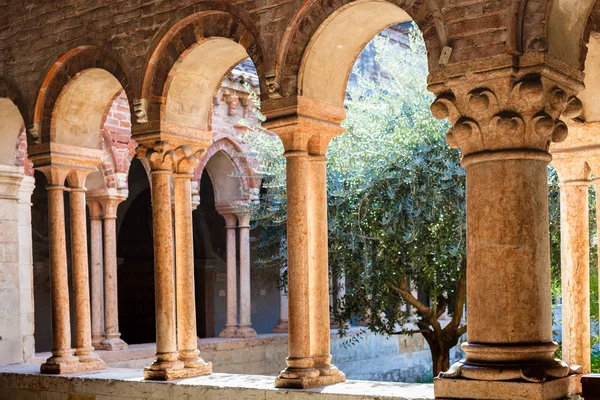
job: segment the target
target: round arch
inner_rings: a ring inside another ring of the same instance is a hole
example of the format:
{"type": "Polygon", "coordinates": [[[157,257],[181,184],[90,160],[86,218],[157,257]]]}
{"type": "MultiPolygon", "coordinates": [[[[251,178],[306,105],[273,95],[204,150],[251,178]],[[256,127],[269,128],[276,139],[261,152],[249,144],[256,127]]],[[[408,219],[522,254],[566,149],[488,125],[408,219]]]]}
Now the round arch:
{"type": "Polygon", "coordinates": [[[244,154],[244,149],[234,140],[228,137],[224,137],[215,141],[207,150],[203,155],[196,170],[194,179],[199,181],[205,168],[210,177],[215,191],[215,201],[219,204],[225,204],[253,200],[256,193],[260,187],[260,179],[255,175],[252,160],[248,159],[244,154]]]}
{"type": "Polygon", "coordinates": [[[172,26],[163,36],[154,49],[147,65],[143,80],[140,99],[135,102],[136,124],[152,121],[161,121],[205,130],[209,129],[212,98],[224,76],[237,64],[246,58],[250,57],[260,75],[263,67],[263,55],[262,48],[258,40],[258,31],[247,19],[238,17],[228,12],[219,10],[203,10],[184,17],[172,26]]]}
{"type": "Polygon", "coordinates": [[[319,1],[313,1],[299,9],[290,25],[293,29],[287,29],[278,54],[279,76],[279,83],[269,89],[271,93],[277,89],[281,97],[288,97],[297,94],[308,97],[339,97],[340,92],[345,92],[345,84],[356,59],[366,44],[384,29],[394,24],[411,20],[415,21],[424,36],[428,53],[430,72],[437,68],[441,50],[447,40],[441,10],[432,6],[433,2],[415,2],[410,6],[405,6],[402,1],[369,0],[357,0],[344,5],[323,4],[319,1]],[[306,82],[320,73],[325,73],[327,78],[322,80],[322,90],[315,87],[307,89],[306,82]],[[333,86],[334,93],[326,96],[324,92],[333,86]],[[333,77],[335,81],[325,81],[333,77]],[[314,91],[321,91],[318,96],[314,91]]]}
{"type": "MultiPolygon", "coordinates": [[[[108,52],[95,46],[84,45],[72,49],[59,58],[50,69],[46,76],[38,94],[33,119],[33,134],[36,142],[42,143],[52,141],[52,131],[55,127],[53,120],[57,103],[61,97],[67,94],[63,91],[68,87],[75,85],[84,87],[89,84],[98,85],[106,85],[105,88],[115,86],[117,82],[120,89],[125,91],[130,102],[134,97],[130,83],[129,74],[119,61],[108,52]],[[92,78],[100,77],[102,82],[94,83],[92,78]],[[87,75],[82,82],[76,84],[74,81],[87,75]],[[107,83],[111,79],[111,84],[107,83]]],[[[103,92],[101,96],[108,99],[104,106],[109,104],[111,98],[115,96],[114,92],[109,95],[103,92]]],[[[103,112],[108,109],[104,107],[103,112]]]]}
{"type": "Polygon", "coordinates": [[[0,78],[0,164],[14,166],[21,166],[25,160],[25,154],[21,155],[18,154],[21,138],[25,130],[25,122],[27,117],[26,110],[21,100],[22,98],[16,89],[4,79],[0,78]]]}

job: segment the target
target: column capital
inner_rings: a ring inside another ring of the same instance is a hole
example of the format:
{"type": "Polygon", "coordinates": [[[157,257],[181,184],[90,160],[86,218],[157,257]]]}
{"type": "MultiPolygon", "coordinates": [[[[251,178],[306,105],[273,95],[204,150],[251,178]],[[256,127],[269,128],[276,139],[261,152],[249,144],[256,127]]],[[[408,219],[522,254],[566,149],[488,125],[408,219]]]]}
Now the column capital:
{"type": "Polygon", "coordinates": [[[49,185],[64,185],[65,180],[68,179],[71,186],[76,187],[83,187],[87,174],[95,172],[102,159],[102,150],[56,143],[51,142],[35,145],[28,148],[29,159],[33,162],[34,168],[45,174],[49,185]]]}
{"type": "Polygon", "coordinates": [[[24,178],[24,174],[23,167],[12,166],[8,166],[0,165],[0,198],[4,199],[8,199],[19,200],[19,192],[24,178]]]}
{"type": "Polygon", "coordinates": [[[235,214],[237,216],[238,222],[238,228],[250,228],[250,225],[251,213],[245,212],[239,212],[235,214]]]}
{"type": "Polygon", "coordinates": [[[266,120],[262,125],[267,129],[277,134],[282,141],[287,155],[297,155],[303,152],[313,155],[324,155],[331,140],[345,131],[341,124],[346,115],[344,108],[299,96],[297,106],[265,111],[266,120]]]}
{"type": "Polygon", "coordinates": [[[217,207],[216,209],[219,214],[225,219],[226,225],[226,229],[235,229],[237,226],[237,217],[234,213],[231,207],[217,207]]]}
{"type": "Polygon", "coordinates": [[[488,74],[482,74],[475,79],[464,79],[450,82],[445,85],[432,88],[438,96],[431,106],[431,111],[436,118],[441,119],[447,118],[453,124],[446,135],[448,144],[454,148],[460,148],[464,156],[485,151],[526,150],[548,151],[551,142],[563,142],[568,136],[568,127],[560,118],[569,119],[576,118],[582,112],[582,102],[575,96],[577,89],[569,85],[565,80],[538,74],[516,77],[514,71],[500,73],[496,71],[488,74]]]}

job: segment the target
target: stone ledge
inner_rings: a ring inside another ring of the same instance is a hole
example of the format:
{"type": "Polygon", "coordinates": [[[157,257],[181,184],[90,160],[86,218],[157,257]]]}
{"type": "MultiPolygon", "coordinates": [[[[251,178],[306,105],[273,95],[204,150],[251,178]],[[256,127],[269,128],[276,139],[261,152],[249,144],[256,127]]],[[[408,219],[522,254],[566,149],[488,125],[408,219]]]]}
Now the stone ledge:
{"type": "Polygon", "coordinates": [[[315,399],[318,395],[324,400],[376,400],[380,399],[407,400],[433,400],[433,385],[362,381],[350,381],[332,386],[298,390],[275,389],[273,377],[253,375],[214,374],[210,376],[199,377],[167,382],[143,381],[143,370],[121,369],[108,369],[104,371],[54,376],[39,374],[39,366],[30,364],[20,364],[0,367],[0,399],[51,397],[57,400],[77,398],[74,394],[86,398],[107,398],[112,400],[171,399],[201,398],[207,400],[253,400],[290,399],[294,400],[315,399]]]}

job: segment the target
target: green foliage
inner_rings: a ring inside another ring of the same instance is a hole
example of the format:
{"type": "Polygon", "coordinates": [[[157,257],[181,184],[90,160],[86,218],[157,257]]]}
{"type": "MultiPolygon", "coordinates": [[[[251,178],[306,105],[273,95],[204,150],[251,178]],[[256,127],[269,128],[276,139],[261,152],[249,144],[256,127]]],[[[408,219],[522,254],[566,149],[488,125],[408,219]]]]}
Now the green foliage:
{"type": "MultiPolygon", "coordinates": [[[[465,252],[465,176],[460,164],[459,152],[448,147],[444,139],[448,124],[434,119],[429,109],[433,97],[426,87],[427,61],[423,39],[415,27],[409,33],[408,47],[403,51],[383,37],[375,37],[376,62],[384,73],[378,80],[369,74],[355,71],[358,84],[348,88],[346,133],[334,139],[328,149],[329,264],[334,276],[344,275],[346,279],[345,295],[335,316],[342,327],[348,319],[365,318],[369,330],[384,334],[421,332],[432,348],[435,373],[447,366],[448,353],[466,328],[461,326],[465,295],[464,284],[465,252]],[[437,319],[446,311],[457,317],[443,326],[437,319]]],[[[261,228],[259,251],[260,264],[267,265],[279,264],[285,270],[285,185],[284,159],[280,156],[282,149],[277,138],[249,126],[247,140],[256,151],[263,168],[262,173],[264,188],[255,215],[257,225],[261,228]]],[[[351,335],[349,342],[360,340],[351,335]]]]}

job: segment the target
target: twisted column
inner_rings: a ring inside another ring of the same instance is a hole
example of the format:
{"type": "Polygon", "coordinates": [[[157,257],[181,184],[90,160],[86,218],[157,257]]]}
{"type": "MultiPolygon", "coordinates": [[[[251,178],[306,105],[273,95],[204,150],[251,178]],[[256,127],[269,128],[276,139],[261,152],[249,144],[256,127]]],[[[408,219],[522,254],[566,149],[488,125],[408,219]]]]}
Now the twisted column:
{"type": "Polygon", "coordinates": [[[75,354],[81,363],[89,364],[88,368],[99,369],[104,368],[104,364],[94,352],[92,344],[89,281],[89,270],[87,244],[87,234],[85,190],[84,184],[89,171],[79,171],[75,170],[70,173],[67,178],[70,185],[71,232],[71,236],[74,302],[75,316],[75,354]]]}
{"type": "Polygon", "coordinates": [[[41,365],[41,373],[62,373],[76,370],[80,360],[73,355],[73,350],[71,346],[71,331],[69,305],[68,266],[67,262],[66,241],[64,214],[64,184],[68,171],[54,167],[39,168],[46,176],[48,183],[46,188],[48,193],[48,229],[50,270],[52,317],[52,356],[41,365]]]}
{"type": "Polygon", "coordinates": [[[251,326],[251,288],[250,253],[250,240],[249,236],[250,224],[250,214],[246,213],[237,213],[238,222],[240,249],[240,322],[236,334],[237,337],[256,337],[256,332],[251,326]]]}
{"type": "Polygon", "coordinates": [[[88,199],[88,204],[90,220],[91,265],[91,318],[92,340],[92,346],[96,349],[103,349],[102,340],[106,338],[104,334],[103,299],[103,259],[102,248],[103,244],[102,221],[102,208],[98,201],[88,199]]]}
{"type": "Polygon", "coordinates": [[[127,348],[127,344],[120,338],[118,310],[117,246],[116,229],[117,210],[118,204],[125,198],[103,197],[101,200],[103,211],[103,220],[104,246],[103,250],[104,260],[104,306],[105,338],[102,342],[103,348],[107,350],[123,350],[127,348]]]}
{"type": "Polygon", "coordinates": [[[219,335],[221,337],[236,337],[237,325],[237,277],[236,236],[236,231],[237,217],[230,211],[219,210],[226,223],[226,233],[227,253],[226,257],[227,267],[227,313],[226,326],[219,335]]]}
{"type": "Polygon", "coordinates": [[[183,362],[188,376],[196,376],[212,374],[212,364],[204,362],[198,355],[195,298],[194,269],[194,254],[192,216],[192,191],[191,182],[194,170],[197,165],[197,159],[193,153],[192,149],[186,146],[180,146],[175,150],[177,157],[175,167],[174,181],[176,265],[177,311],[177,340],[179,355],[179,360],[183,362]]]}

